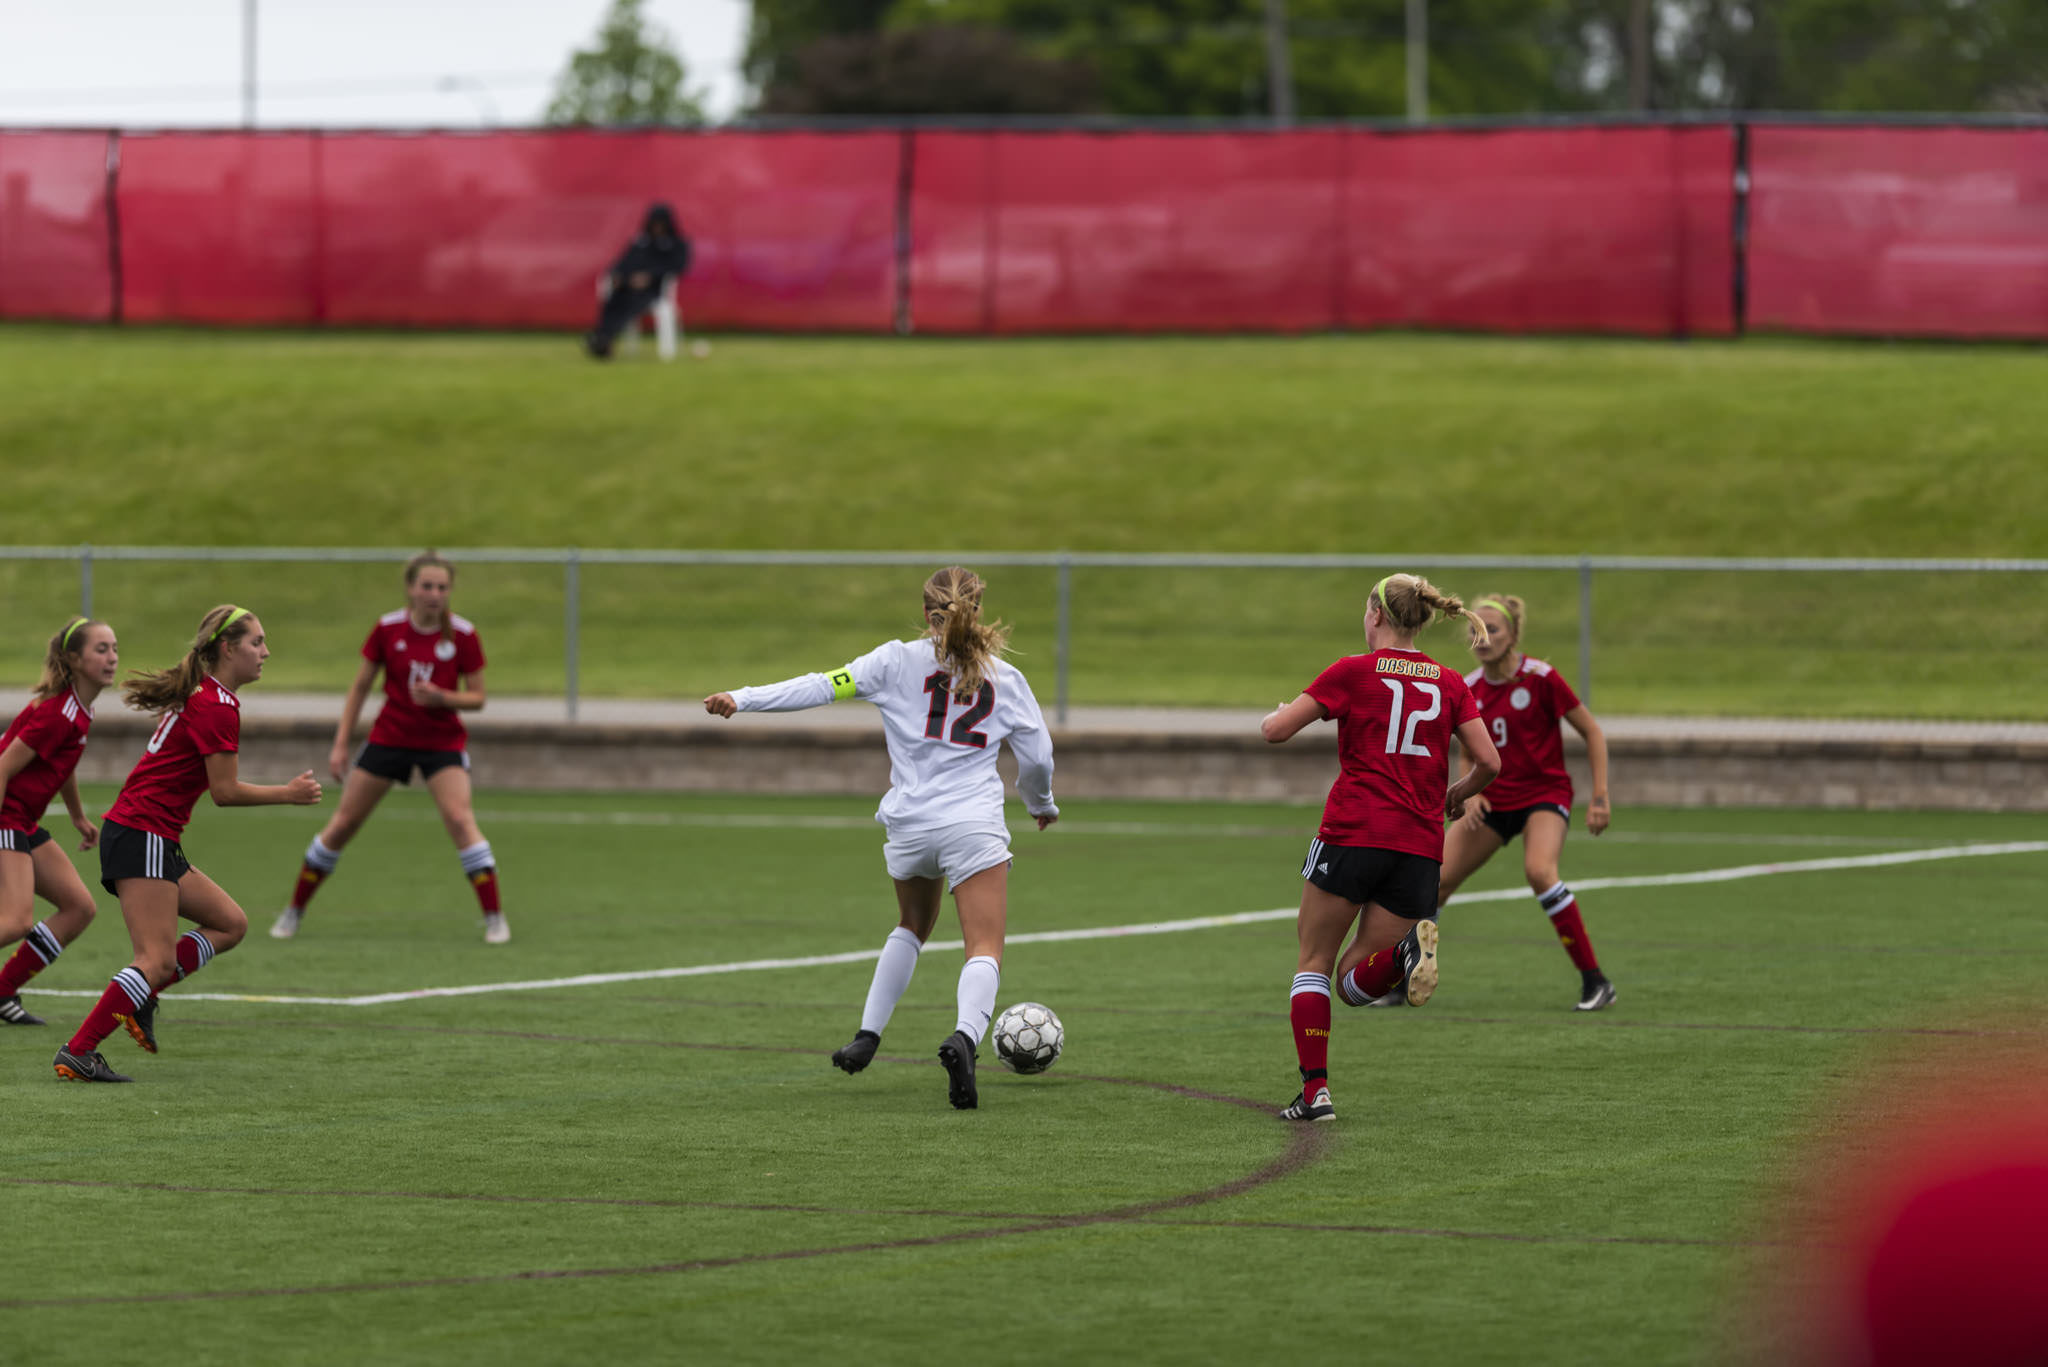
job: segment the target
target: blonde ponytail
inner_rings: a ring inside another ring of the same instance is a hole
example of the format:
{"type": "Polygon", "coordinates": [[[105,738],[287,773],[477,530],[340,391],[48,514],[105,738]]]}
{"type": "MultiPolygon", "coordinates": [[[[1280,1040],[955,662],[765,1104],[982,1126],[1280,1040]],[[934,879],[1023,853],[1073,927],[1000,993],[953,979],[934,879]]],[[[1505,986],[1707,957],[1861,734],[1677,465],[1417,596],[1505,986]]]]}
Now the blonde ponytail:
{"type": "Polygon", "coordinates": [[[217,666],[224,651],[249,633],[252,617],[247,611],[228,603],[212,608],[202,619],[191,646],[177,665],[162,671],[134,671],[122,686],[122,698],[133,709],[160,713],[182,705],[210,671],[217,666]]]}
{"type": "Polygon", "coordinates": [[[1408,574],[1394,574],[1382,579],[1372,590],[1371,601],[1378,604],[1385,620],[1398,631],[1411,635],[1439,620],[1462,617],[1475,626],[1482,642],[1491,636],[1484,622],[1472,614],[1457,596],[1446,593],[1422,577],[1408,574]]]}
{"type": "Polygon", "coordinates": [[[969,702],[978,695],[996,657],[1006,649],[1010,628],[1002,623],[984,623],[979,619],[984,583],[978,576],[963,567],[949,566],[933,574],[923,587],[923,601],[927,633],[934,641],[936,658],[954,675],[953,690],[956,699],[969,702]]]}

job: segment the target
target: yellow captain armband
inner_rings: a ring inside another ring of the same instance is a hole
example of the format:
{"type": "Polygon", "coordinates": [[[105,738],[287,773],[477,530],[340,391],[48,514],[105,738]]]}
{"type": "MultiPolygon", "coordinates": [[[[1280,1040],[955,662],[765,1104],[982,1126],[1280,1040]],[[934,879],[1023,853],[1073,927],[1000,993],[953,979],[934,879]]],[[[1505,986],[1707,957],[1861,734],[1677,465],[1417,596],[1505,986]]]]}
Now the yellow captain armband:
{"type": "Polygon", "coordinates": [[[834,702],[856,697],[857,687],[853,676],[849,671],[842,669],[833,672],[828,676],[832,686],[834,702]]]}

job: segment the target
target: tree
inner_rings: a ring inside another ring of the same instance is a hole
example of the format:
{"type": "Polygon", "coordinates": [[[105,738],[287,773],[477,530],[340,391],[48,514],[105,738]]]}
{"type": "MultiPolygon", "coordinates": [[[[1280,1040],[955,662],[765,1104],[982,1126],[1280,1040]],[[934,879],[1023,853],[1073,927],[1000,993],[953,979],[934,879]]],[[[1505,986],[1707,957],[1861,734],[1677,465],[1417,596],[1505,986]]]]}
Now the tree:
{"type": "Polygon", "coordinates": [[[551,125],[701,124],[706,121],[700,94],[684,89],[685,67],[668,34],[642,16],[643,0],[613,0],[591,48],[575,50],[558,82],[545,117],[551,125]]]}
{"type": "MultiPolygon", "coordinates": [[[[1264,0],[1120,0],[1115,4],[1077,5],[1068,0],[897,0],[876,23],[883,28],[938,24],[972,24],[1009,31],[1040,55],[1090,68],[1104,111],[1133,117],[1260,118],[1272,109],[1264,0]]],[[[1571,0],[1430,0],[1432,112],[1436,113],[1505,114],[1585,107],[1589,102],[1567,78],[1557,48],[1571,0]]],[[[1304,119],[1398,117],[1405,108],[1405,0],[1286,0],[1296,113],[1304,119]]]]}
{"type": "Polygon", "coordinates": [[[753,0],[744,66],[748,80],[759,98],[765,100],[779,77],[787,74],[798,52],[823,37],[879,34],[896,0],[753,0]]]}
{"type": "MultiPolygon", "coordinates": [[[[1652,108],[1864,112],[1964,112],[1983,109],[2022,108],[2048,77],[2048,6],[2037,0],[1656,0],[1652,7],[1653,59],[1650,83],[1652,108]]],[[[1608,55],[1623,50],[1624,0],[1573,0],[1571,25],[1587,58],[1581,70],[1587,94],[1603,106],[1617,106],[1626,75],[1608,55]]]]}
{"type": "Polygon", "coordinates": [[[962,25],[939,25],[870,33],[822,35],[778,60],[773,79],[760,98],[760,112],[779,115],[1040,115],[1085,113],[1096,109],[1093,74],[1085,63],[1059,60],[1032,52],[1012,35],[997,29],[962,25]]]}

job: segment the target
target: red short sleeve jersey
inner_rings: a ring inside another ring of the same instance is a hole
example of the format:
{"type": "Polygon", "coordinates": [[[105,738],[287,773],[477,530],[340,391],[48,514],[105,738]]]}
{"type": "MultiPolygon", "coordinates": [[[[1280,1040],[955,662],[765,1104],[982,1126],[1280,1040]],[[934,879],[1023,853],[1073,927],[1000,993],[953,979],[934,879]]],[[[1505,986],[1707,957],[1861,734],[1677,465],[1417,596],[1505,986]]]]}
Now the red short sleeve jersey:
{"type": "Polygon", "coordinates": [[[449,613],[447,633],[420,630],[413,625],[407,611],[401,609],[380,617],[362,647],[362,657],[383,667],[385,700],[369,736],[370,743],[393,748],[428,750],[463,750],[466,746],[466,729],[455,709],[423,707],[413,701],[410,690],[415,682],[427,682],[448,690],[456,690],[462,677],[480,672],[487,662],[473,623],[449,613]]]}
{"type": "Polygon", "coordinates": [[[214,679],[206,677],[181,708],[166,711],[106,819],[177,842],[199,796],[207,790],[206,756],[239,751],[239,701],[235,693],[214,679]]]}
{"type": "Polygon", "coordinates": [[[1340,773],[1329,794],[1318,836],[1324,841],[1343,846],[1389,849],[1441,861],[1450,740],[1458,725],[1479,715],[1470,693],[1460,676],[1415,650],[1382,650],[1338,660],[1305,690],[1339,722],[1340,773]]]}
{"type": "Polygon", "coordinates": [[[36,828],[52,799],[76,770],[90,727],[93,713],[68,689],[61,694],[29,703],[16,717],[0,740],[1,754],[18,738],[35,754],[26,767],[6,784],[4,801],[0,801],[0,828],[26,834],[36,828]]]}
{"type": "Polygon", "coordinates": [[[1482,669],[1465,676],[1500,755],[1502,770],[1484,794],[1492,809],[1510,811],[1546,802],[1571,807],[1574,787],[1565,765],[1560,722],[1564,715],[1580,705],[1580,701],[1565,679],[1546,662],[1525,656],[1515,676],[1499,684],[1486,680],[1482,669]]]}

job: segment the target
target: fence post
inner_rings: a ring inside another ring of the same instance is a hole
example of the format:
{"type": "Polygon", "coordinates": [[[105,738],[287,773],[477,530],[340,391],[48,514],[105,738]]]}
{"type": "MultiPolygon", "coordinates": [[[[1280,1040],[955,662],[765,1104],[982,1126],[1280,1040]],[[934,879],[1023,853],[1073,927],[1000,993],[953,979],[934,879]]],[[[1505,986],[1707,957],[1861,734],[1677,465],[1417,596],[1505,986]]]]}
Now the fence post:
{"type": "Polygon", "coordinates": [[[94,595],[92,546],[88,543],[80,546],[80,586],[81,600],[80,615],[87,618],[92,617],[93,599],[94,595]]]}
{"type": "Polygon", "coordinates": [[[1593,568],[1590,557],[1582,556],[1579,563],[1579,697],[1590,706],[1592,696],[1593,585],[1593,568]]]}
{"type": "Polygon", "coordinates": [[[1056,663],[1057,673],[1056,696],[1056,719],[1062,726],[1066,723],[1068,711],[1071,628],[1072,564],[1071,555],[1063,552],[1059,558],[1057,575],[1058,595],[1056,663]]]}
{"type": "Polygon", "coordinates": [[[566,719],[571,722],[577,721],[578,705],[579,622],[580,610],[580,552],[575,548],[569,548],[564,564],[565,624],[565,699],[566,719]]]}

